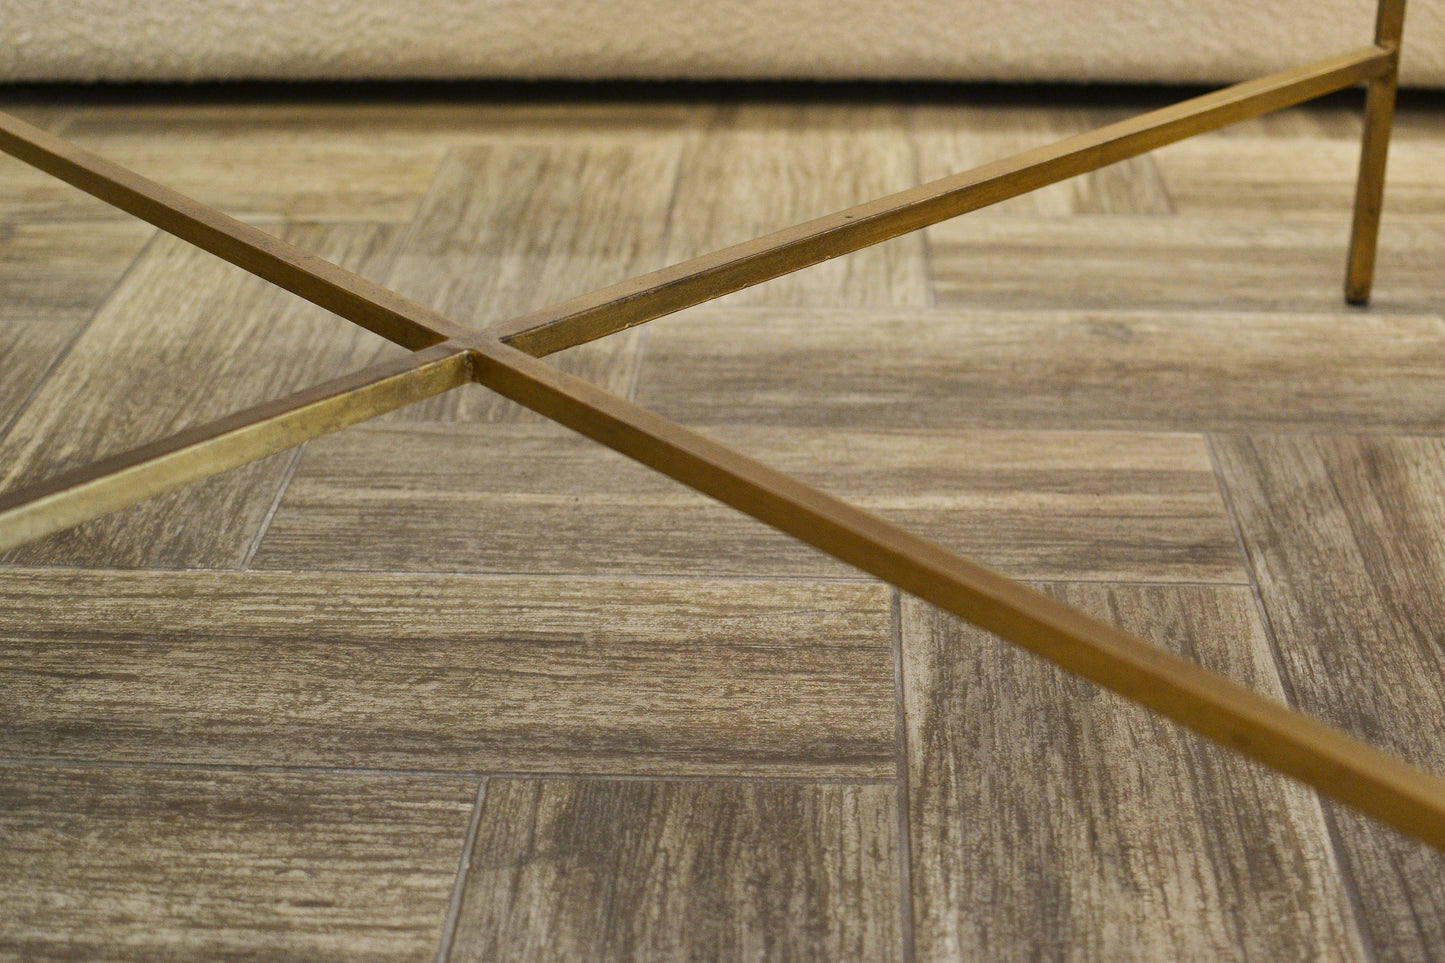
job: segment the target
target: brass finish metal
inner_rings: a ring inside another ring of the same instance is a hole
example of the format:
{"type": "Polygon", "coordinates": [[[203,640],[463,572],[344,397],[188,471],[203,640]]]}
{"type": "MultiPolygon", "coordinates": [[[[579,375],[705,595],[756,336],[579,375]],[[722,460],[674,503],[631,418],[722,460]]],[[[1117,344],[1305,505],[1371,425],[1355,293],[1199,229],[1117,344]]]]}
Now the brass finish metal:
{"type": "Polygon", "coordinates": [[[0,149],[247,271],[292,292],[391,341],[414,350],[440,343],[449,337],[471,333],[469,329],[376,284],[79,147],[0,112],[0,149]]]}
{"type": "Polygon", "coordinates": [[[292,447],[321,436],[439,394],[472,380],[466,348],[442,344],[338,378],[281,400],[269,402],[26,487],[0,494],[0,552],[30,541],[292,447]]]}
{"type": "Polygon", "coordinates": [[[385,289],[13,118],[0,115],[0,148],[416,352],[410,355],[0,497],[0,550],[10,547],[474,380],[570,428],[1166,716],[1179,724],[1304,782],[1445,851],[1445,782],[1327,726],[1021,585],[535,359],[573,346],[1187,137],[1362,83],[1371,88],[1348,286],[1351,301],[1368,297],[1404,0],[1381,0],[1377,45],[1245,83],[859,206],[618,284],[478,333],[385,289]]]}
{"type": "Polygon", "coordinates": [[[838,212],[605,288],[497,325],[491,330],[509,344],[536,356],[546,355],[883,241],[1199,134],[1322,96],[1380,76],[1390,69],[1390,55],[1379,47],[1368,47],[1345,55],[1240,84],[838,212]]]}
{"type": "Polygon", "coordinates": [[[1325,724],[1262,697],[1229,680],[1089,616],[644,409],[498,342],[474,348],[476,380],[537,412],[832,555],[1157,712],[1206,737],[1308,783],[1445,852],[1445,783],[1325,724]]]}
{"type": "MultiPolygon", "coordinates": [[[[1250,81],[848,209],[611,286],[494,326],[490,332],[531,355],[546,355],[966,213],[1192,136],[1372,80],[1391,69],[1391,53],[1375,46],[1250,81]]],[[[414,349],[452,338],[464,340],[475,332],[423,306],[15,118],[0,113],[0,149],[388,339],[414,349]]]]}
{"type": "Polygon", "coordinates": [[[1372,288],[1388,150],[1396,97],[1400,47],[1402,39],[1405,0],[1381,0],[1377,10],[1376,45],[1391,52],[1392,59],[1388,70],[1370,81],[1367,90],[1363,136],[1345,284],[1345,298],[1350,304],[1362,305],[1368,303],[1372,288]]]}

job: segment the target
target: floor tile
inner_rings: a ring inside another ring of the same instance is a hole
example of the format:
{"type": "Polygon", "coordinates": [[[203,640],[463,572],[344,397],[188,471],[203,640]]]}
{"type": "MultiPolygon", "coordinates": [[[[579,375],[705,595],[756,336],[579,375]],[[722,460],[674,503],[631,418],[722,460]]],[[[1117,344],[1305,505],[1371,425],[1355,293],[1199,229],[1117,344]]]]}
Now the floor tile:
{"type": "MultiPolygon", "coordinates": [[[[553,425],[491,425],[418,429],[358,427],[309,445],[253,562],[262,569],[385,570],[776,577],[858,577],[856,571],[723,505],[553,425]]],[[[1008,573],[1021,577],[1232,582],[1244,579],[1237,547],[1201,437],[1174,434],[926,431],[902,432],[739,427],[708,427],[709,437],[1008,573]]]]}
{"type": "MultiPolygon", "coordinates": [[[[915,599],[904,598],[903,619],[915,939],[918,960],[1067,958],[1075,960],[1294,959],[1366,960],[1317,798],[1308,791],[915,599]]],[[[1242,588],[1075,585],[1051,588],[1063,600],[1200,662],[1274,699],[1284,698],[1250,592],[1242,588]]]]}
{"type": "Polygon", "coordinates": [[[285,961],[435,960],[476,789],[475,780],[416,776],[5,765],[0,767],[0,903],[0,958],[29,960],[263,959],[285,961]]]}
{"type": "Polygon", "coordinates": [[[490,780],[451,956],[452,961],[585,959],[598,960],[901,960],[896,810],[891,786],[569,780],[490,780]]]}
{"type": "MultiPolygon", "coordinates": [[[[1336,435],[1262,435],[1218,438],[1214,441],[1290,691],[1300,708],[1438,775],[1445,775],[1445,649],[1442,640],[1445,588],[1445,443],[1441,439],[1336,435]]],[[[1445,944],[1445,856],[1341,807],[1332,807],[1342,860],[1354,881],[1365,925],[1378,959],[1429,959],[1445,944]]]]}
{"type": "Polygon", "coordinates": [[[489,578],[219,573],[148,573],[23,570],[0,574],[0,607],[10,614],[0,634],[0,757],[462,771],[787,775],[891,778],[896,772],[894,684],[887,589],[868,583],[489,578]]]}

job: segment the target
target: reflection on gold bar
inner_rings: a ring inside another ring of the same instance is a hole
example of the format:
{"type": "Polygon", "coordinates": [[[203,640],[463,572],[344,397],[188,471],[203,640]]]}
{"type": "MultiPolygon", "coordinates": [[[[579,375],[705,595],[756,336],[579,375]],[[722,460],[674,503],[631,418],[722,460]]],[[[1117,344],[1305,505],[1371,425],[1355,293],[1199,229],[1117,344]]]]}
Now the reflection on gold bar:
{"type": "Polygon", "coordinates": [[[382,363],[277,401],[273,401],[92,464],[33,486],[0,494],[0,552],[41,537],[297,445],[314,438],[397,409],[470,381],[466,349],[443,344],[393,361],[382,363]]]}

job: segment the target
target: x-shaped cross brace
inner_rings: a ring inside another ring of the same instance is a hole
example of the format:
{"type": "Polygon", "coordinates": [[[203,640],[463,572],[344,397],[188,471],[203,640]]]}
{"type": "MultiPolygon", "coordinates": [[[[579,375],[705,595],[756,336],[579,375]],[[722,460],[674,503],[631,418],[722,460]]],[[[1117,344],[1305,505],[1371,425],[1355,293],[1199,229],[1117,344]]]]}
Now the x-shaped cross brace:
{"type": "Polygon", "coordinates": [[[465,327],[369,281],[13,118],[0,114],[1,149],[406,348],[412,353],[0,497],[0,551],[475,381],[574,430],[1179,723],[1445,850],[1445,783],[1338,731],[962,557],[540,361],[541,357],[1179,140],[1362,83],[1369,83],[1363,156],[1346,284],[1346,299],[1362,304],[1369,296],[1388,136],[1394,102],[1403,0],[1381,0],[1376,45],[1308,66],[1273,74],[855,207],[615,285],[480,331],[465,327]]]}

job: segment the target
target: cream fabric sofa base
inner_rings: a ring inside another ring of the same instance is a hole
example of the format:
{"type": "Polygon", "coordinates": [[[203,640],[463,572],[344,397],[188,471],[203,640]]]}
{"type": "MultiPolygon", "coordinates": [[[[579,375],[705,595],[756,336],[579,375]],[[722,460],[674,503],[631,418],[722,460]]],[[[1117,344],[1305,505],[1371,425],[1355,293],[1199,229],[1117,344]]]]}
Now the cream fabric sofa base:
{"type": "MultiPolygon", "coordinates": [[[[1019,0],[1010,4],[971,0],[711,0],[705,3],[647,0],[605,4],[590,0],[186,0],[65,0],[0,0],[6,39],[0,81],[137,81],[520,78],[752,79],[756,78],[1225,83],[1343,52],[1371,42],[1374,0],[1296,0],[1265,5],[1253,0],[1019,0]]],[[[1445,87],[1445,0],[1409,0],[1402,79],[1405,85],[1445,87]]]]}

